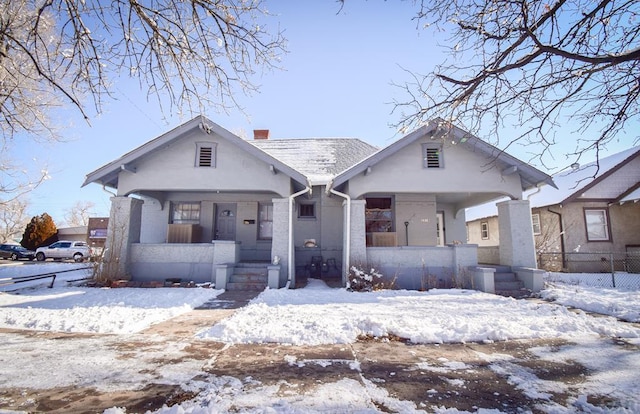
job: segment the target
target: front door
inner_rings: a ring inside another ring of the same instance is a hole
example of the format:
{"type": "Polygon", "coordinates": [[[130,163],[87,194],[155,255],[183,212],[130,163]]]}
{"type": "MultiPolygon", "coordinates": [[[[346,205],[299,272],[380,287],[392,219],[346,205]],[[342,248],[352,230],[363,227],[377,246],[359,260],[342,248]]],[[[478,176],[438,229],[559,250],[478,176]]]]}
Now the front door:
{"type": "Polygon", "coordinates": [[[214,239],[219,240],[228,240],[235,241],[236,219],[236,204],[216,204],[216,215],[214,239]]]}

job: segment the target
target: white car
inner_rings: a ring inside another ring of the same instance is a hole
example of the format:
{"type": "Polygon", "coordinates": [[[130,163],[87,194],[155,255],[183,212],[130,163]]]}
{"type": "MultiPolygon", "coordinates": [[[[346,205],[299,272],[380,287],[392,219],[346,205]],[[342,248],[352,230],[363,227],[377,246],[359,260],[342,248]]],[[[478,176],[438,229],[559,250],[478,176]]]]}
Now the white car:
{"type": "Polygon", "coordinates": [[[50,258],[55,260],[72,259],[78,263],[90,258],[91,252],[89,247],[86,242],[78,241],[59,241],[45,247],[36,248],[36,261],[43,261],[50,258]]]}

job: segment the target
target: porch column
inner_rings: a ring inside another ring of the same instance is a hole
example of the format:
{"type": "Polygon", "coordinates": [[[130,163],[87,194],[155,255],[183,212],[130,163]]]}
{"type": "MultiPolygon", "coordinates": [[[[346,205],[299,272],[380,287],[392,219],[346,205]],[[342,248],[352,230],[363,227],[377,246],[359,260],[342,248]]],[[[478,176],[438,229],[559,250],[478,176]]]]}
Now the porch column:
{"type": "MultiPolygon", "coordinates": [[[[276,255],[279,259],[280,269],[279,287],[284,287],[287,281],[289,256],[294,253],[289,251],[289,216],[288,197],[281,199],[273,199],[273,224],[271,260],[273,264],[276,255]]],[[[295,286],[295,279],[291,283],[291,287],[295,286]]],[[[295,262],[294,267],[295,270],[295,262]]]]}
{"type": "MultiPolygon", "coordinates": [[[[351,223],[350,227],[351,231],[350,238],[350,251],[349,266],[358,263],[363,264],[367,262],[366,241],[365,212],[365,200],[351,200],[351,223]]],[[[344,278],[348,272],[349,268],[347,268],[343,276],[344,278]]]]}
{"type": "Polygon", "coordinates": [[[130,279],[129,267],[130,257],[130,248],[132,243],[139,243],[140,239],[141,219],[142,207],[143,201],[138,199],[124,196],[111,197],[111,204],[110,217],[108,227],[107,238],[105,242],[105,253],[103,259],[103,276],[111,280],[124,279],[130,279]]]}
{"type": "Polygon", "coordinates": [[[536,268],[534,236],[533,235],[530,204],[528,200],[508,200],[497,204],[498,212],[500,241],[499,248],[500,264],[516,267],[536,268]]]}

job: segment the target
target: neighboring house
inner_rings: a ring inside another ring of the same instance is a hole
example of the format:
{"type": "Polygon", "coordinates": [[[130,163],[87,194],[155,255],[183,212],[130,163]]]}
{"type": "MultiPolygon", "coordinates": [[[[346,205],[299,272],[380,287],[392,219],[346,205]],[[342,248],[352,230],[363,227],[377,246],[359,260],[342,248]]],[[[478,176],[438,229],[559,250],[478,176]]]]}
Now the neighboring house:
{"type": "Polygon", "coordinates": [[[107,233],[109,218],[107,217],[91,217],[88,221],[86,228],[86,241],[91,248],[94,255],[100,255],[104,246],[107,237],[107,233]]]}
{"type": "Polygon", "coordinates": [[[522,200],[522,191],[552,182],[551,177],[460,129],[437,119],[380,150],[358,139],[269,139],[267,130],[255,130],[255,140],[245,141],[204,117],[197,117],[87,175],[84,185],[94,183],[116,189],[118,195],[113,197],[106,246],[110,254],[104,259],[117,266],[117,275],[143,281],[179,278],[199,282],[215,282],[218,288],[233,288],[237,276],[252,267],[263,266],[270,288],[294,287],[297,279],[305,277],[338,276],[344,285],[351,265],[374,266],[405,288],[422,288],[426,277],[437,280],[438,285],[457,283],[464,277],[484,290],[493,290],[484,280],[474,281],[478,246],[461,243],[465,238],[465,208],[507,195],[511,199],[501,205],[502,226],[510,231],[512,243],[505,243],[501,252],[502,264],[526,268],[536,267],[528,202],[522,200]]]}
{"type": "Polygon", "coordinates": [[[74,226],[72,227],[62,227],[57,229],[57,240],[82,241],[87,241],[87,226],[74,226]]]}
{"type": "MultiPolygon", "coordinates": [[[[550,270],[566,270],[574,272],[619,270],[637,272],[640,268],[640,256],[635,262],[629,259],[640,255],[640,160],[640,145],[585,165],[573,165],[570,169],[557,173],[552,177],[558,189],[547,186],[524,193],[531,203],[531,221],[541,267],[550,270]]],[[[467,210],[468,242],[484,246],[499,246],[500,242],[495,204],[487,203],[467,210]]],[[[495,263],[496,249],[481,247],[479,251],[479,263],[495,263]]]]}
{"type": "Polygon", "coordinates": [[[107,217],[90,217],[86,226],[61,227],[57,229],[55,240],[84,241],[93,249],[94,253],[99,254],[104,246],[107,234],[109,218],[107,217]]]}

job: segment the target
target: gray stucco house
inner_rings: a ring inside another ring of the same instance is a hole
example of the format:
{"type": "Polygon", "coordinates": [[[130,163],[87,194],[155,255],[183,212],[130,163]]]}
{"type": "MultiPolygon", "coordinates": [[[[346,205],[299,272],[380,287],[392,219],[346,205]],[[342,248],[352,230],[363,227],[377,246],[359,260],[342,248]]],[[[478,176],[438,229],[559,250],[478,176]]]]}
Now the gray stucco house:
{"type": "Polygon", "coordinates": [[[299,278],[335,276],[345,285],[350,266],[374,266],[388,277],[395,277],[400,288],[422,288],[427,277],[442,285],[463,283],[490,292],[493,288],[493,271],[477,270],[477,245],[466,244],[465,209],[505,195],[509,200],[501,205],[500,218],[504,236],[499,261],[523,274],[536,266],[528,201],[522,199],[523,191],[552,182],[551,177],[462,130],[437,119],[380,150],[358,139],[269,139],[268,130],[255,130],[255,140],[244,140],[204,117],[196,117],[87,175],[84,185],[95,183],[117,190],[113,197],[107,242],[111,262],[117,264],[118,275],[136,280],[159,280],[170,278],[215,283],[218,288],[233,289],[240,274],[259,273],[246,268],[260,268],[266,277],[258,282],[273,288],[294,287],[299,278]]]}
{"type": "MultiPolygon", "coordinates": [[[[640,189],[640,145],[583,165],[576,164],[552,176],[557,188],[547,186],[525,192],[525,198],[530,201],[533,233],[540,267],[550,271],[593,272],[625,271],[640,273],[640,189]]],[[[501,243],[502,235],[498,225],[498,212],[494,202],[474,207],[467,211],[468,229],[468,242],[479,245],[479,262],[484,263],[499,263],[498,247],[501,243]]]]}

